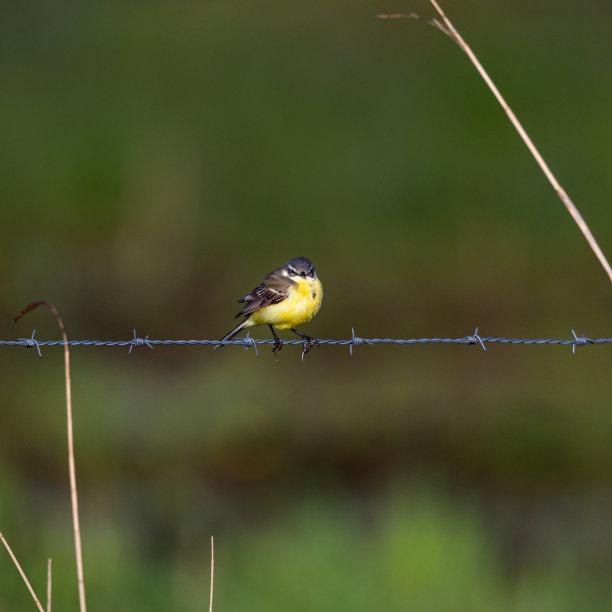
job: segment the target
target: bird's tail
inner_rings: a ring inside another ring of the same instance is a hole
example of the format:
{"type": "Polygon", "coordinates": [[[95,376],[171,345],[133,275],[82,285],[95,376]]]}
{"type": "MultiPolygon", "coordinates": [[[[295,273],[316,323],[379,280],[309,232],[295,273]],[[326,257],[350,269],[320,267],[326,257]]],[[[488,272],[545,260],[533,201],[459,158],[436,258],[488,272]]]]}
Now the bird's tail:
{"type": "MultiPolygon", "coordinates": [[[[245,319],[239,324],[229,332],[220,339],[220,343],[221,342],[232,339],[238,332],[246,326],[250,319],[245,319]]],[[[214,349],[218,349],[224,345],[218,344],[214,346],[214,349]]]]}

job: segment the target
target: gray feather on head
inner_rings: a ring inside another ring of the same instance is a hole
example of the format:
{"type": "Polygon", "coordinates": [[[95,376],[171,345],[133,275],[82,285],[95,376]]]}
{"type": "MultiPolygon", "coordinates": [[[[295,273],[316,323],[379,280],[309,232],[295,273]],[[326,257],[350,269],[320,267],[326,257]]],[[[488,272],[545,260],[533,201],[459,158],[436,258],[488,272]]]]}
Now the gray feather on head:
{"type": "Polygon", "coordinates": [[[297,257],[288,261],[285,265],[285,267],[290,274],[293,275],[305,277],[306,276],[315,276],[315,269],[313,264],[308,258],[304,257],[297,257]]]}

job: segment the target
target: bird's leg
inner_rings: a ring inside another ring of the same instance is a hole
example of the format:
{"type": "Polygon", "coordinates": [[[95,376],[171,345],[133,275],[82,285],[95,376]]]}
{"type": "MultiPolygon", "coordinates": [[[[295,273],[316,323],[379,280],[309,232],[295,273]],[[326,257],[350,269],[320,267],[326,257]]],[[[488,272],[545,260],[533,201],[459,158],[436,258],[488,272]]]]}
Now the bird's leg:
{"type": "Polygon", "coordinates": [[[314,345],[320,346],[317,339],[306,335],[293,328],[290,330],[295,333],[303,339],[304,343],[302,353],[302,361],[304,357],[314,345]]]}
{"type": "Polygon", "coordinates": [[[282,341],[280,339],[276,333],[272,325],[269,325],[269,326],[274,338],[274,343],[273,348],[272,350],[276,357],[276,352],[281,350],[283,345],[282,341]]]}

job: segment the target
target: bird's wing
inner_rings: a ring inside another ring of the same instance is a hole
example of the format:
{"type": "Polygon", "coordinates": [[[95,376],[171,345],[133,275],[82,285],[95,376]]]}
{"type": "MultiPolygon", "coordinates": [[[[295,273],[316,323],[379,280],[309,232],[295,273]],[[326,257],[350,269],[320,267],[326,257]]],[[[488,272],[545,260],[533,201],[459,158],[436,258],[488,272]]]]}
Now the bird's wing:
{"type": "Polygon", "coordinates": [[[247,316],[254,312],[273,304],[281,302],[288,298],[291,287],[295,285],[294,281],[280,274],[280,270],[275,270],[266,276],[263,282],[248,294],[238,301],[247,303],[235,317],[247,316]]]}

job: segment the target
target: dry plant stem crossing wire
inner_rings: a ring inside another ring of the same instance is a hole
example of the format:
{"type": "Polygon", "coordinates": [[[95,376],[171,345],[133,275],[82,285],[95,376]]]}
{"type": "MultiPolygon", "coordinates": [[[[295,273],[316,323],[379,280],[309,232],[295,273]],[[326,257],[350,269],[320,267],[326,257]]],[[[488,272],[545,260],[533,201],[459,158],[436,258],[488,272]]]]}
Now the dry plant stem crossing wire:
{"type": "Polygon", "coordinates": [[[50,309],[56,318],[61,331],[64,347],[65,380],[66,396],[67,422],[68,457],[72,512],[78,588],[80,612],[86,612],[86,603],[83,570],[81,538],[79,520],[77,486],[74,453],[72,409],[71,398],[70,366],[68,340],[62,319],[54,306],[46,301],[38,301],[28,305],[14,318],[15,323],[26,314],[39,306],[45,306],[50,309]]]}
{"type": "Polygon", "coordinates": [[[21,576],[29,591],[39,611],[40,612],[45,612],[32,587],[20,565],[8,543],[1,532],[0,534],[0,539],[4,545],[8,553],[21,576]]]}
{"type": "MultiPolygon", "coordinates": [[[[612,283],[612,269],[584,219],[566,192],[561,186],[518,119],[489,76],[472,50],[451,22],[435,0],[429,0],[442,19],[443,23],[434,18],[426,21],[455,41],[468,57],[498,101],[553,188],[580,229],[612,283]]],[[[404,15],[397,14],[379,15],[378,18],[389,19],[405,18],[422,19],[416,13],[404,15]]]]}

